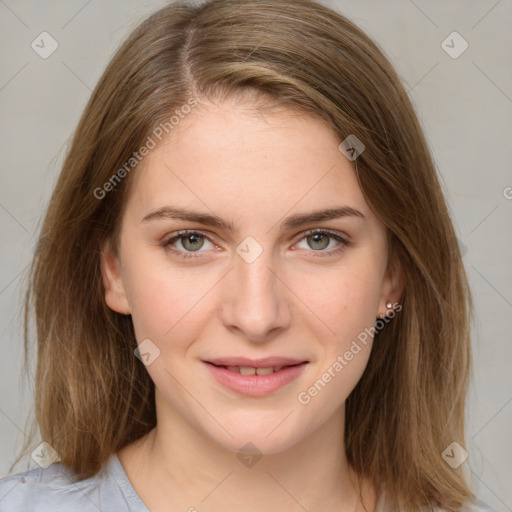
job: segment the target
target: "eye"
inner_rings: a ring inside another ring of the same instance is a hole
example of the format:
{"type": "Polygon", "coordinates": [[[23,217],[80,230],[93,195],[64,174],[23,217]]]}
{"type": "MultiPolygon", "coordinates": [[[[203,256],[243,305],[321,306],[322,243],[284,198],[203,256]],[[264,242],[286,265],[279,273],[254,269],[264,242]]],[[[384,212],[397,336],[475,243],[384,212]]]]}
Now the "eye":
{"type": "MultiPolygon", "coordinates": [[[[205,246],[205,242],[211,245],[210,249],[215,247],[206,234],[195,230],[184,230],[176,233],[168,239],[162,244],[165,250],[183,258],[199,258],[201,251],[205,246]]],[[[339,253],[345,249],[350,243],[339,234],[334,232],[318,229],[316,230],[311,230],[302,235],[301,241],[306,240],[308,252],[318,253],[313,255],[323,257],[339,253]],[[332,240],[336,242],[332,249],[332,240]],[[329,250],[324,250],[331,247],[329,250]]]]}
{"type": "Polygon", "coordinates": [[[330,231],[322,230],[316,230],[307,231],[301,240],[305,240],[309,249],[320,254],[315,254],[315,256],[327,256],[341,252],[349,243],[347,240],[338,234],[330,231]],[[334,239],[335,243],[333,249],[331,243],[334,239]],[[330,246],[331,246],[330,250],[325,250],[330,246]]]}
{"type": "Polygon", "coordinates": [[[166,250],[174,253],[184,258],[192,258],[199,257],[190,253],[204,252],[200,250],[205,246],[205,241],[209,243],[213,246],[213,244],[204,233],[192,230],[185,230],[177,233],[165,242],[163,245],[166,250]],[[176,247],[176,243],[181,246],[182,250],[176,247]]]}

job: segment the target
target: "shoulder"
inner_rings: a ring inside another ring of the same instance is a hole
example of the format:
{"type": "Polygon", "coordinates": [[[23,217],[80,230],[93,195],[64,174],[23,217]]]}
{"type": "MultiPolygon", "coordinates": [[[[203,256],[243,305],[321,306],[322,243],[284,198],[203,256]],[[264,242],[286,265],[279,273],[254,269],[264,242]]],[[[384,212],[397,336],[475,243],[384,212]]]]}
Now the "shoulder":
{"type": "MultiPolygon", "coordinates": [[[[485,503],[478,499],[474,502],[468,502],[463,505],[459,510],[459,512],[497,512],[496,510],[485,503]]],[[[435,512],[447,512],[447,509],[443,508],[436,508],[435,512]]]]}
{"type": "Polygon", "coordinates": [[[490,507],[490,506],[479,499],[478,498],[475,502],[467,503],[461,510],[461,512],[497,512],[494,508],[490,507]]]}
{"type": "Polygon", "coordinates": [[[112,509],[122,512],[129,510],[118,487],[114,485],[112,480],[104,469],[94,476],[86,480],[78,481],[70,470],[58,462],[46,468],[39,468],[16,474],[0,479],[0,512],[13,512],[17,511],[30,512],[61,512],[72,510],[78,510],[85,512],[112,509]]]}
{"type": "Polygon", "coordinates": [[[80,510],[86,512],[90,510],[97,512],[97,508],[94,504],[97,500],[99,492],[98,485],[100,481],[97,476],[81,481],[76,481],[70,471],[58,462],[44,469],[39,468],[16,474],[0,479],[0,512],[28,511],[33,512],[58,512],[66,510],[80,510]]]}
{"type": "MultiPolygon", "coordinates": [[[[389,498],[385,488],[381,488],[378,496],[378,500],[375,508],[375,512],[392,512],[401,508],[393,501],[388,501],[389,498]]],[[[459,512],[497,512],[496,510],[482,501],[477,497],[475,501],[467,501],[459,510],[459,512]]],[[[440,507],[434,507],[434,512],[448,512],[448,509],[440,507]]],[[[423,507],[422,512],[427,509],[431,511],[433,508],[423,507]]]]}

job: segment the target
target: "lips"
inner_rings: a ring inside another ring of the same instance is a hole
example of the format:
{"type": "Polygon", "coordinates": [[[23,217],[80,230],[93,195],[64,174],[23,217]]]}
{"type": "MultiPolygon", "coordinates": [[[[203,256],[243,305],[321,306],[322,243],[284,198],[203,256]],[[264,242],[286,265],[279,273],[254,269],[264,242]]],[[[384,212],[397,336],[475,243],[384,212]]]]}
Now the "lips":
{"type": "Polygon", "coordinates": [[[255,397],[263,396],[276,391],[297,378],[307,365],[309,361],[292,358],[274,357],[269,357],[255,360],[241,357],[228,357],[203,360],[203,362],[216,380],[224,386],[237,393],[255,397]]]}

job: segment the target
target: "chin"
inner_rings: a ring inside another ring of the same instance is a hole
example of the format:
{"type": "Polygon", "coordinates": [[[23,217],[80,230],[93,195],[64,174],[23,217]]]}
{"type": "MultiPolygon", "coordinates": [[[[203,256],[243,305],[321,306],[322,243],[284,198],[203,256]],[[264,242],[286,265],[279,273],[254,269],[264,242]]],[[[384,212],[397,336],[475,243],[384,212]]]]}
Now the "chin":
{"type": "Polygon", "coordinates": [[[249,454],[253,455],[272,454],[282,453],[297,444],[302,438],[303,429],[299,432],[290,431],[290,424],[285,427],[282,416],[279,420],[270,422],[264,425],[258,424],[233,426],[225,425],[229,435],[224,429],[219,437],[219,432],[207,434],[210,439],[220,447],[238,454],[249,454]]]}

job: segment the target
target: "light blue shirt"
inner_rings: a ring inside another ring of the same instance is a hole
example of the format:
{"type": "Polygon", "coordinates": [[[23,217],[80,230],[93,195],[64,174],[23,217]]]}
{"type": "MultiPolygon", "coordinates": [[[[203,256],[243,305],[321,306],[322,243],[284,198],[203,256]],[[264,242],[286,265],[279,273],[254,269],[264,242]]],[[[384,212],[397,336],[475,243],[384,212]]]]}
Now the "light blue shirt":
{"type": "MultiPolygon", "coordinates": [[[[91,478],[77,482],[71,471],[60,463],[53,464],[46,469],[38,468],[6,477],[0,480],[0,512],[150,512],[133,488],[116,454],[113,454],[103,468],[91,478]]],[[[497,512],[479,500],[475,503],[466,505],[461,512],[497,512]]],[[[396,512],[388,509],[385,505],[385,493],[380,493],[375,512],[396,512]]]]}
{"type": "Polygon", "coordinates": [[[47,469],[39,468],[9,476],[0,480],[0,512],[150,512],[132,487],[117,455],[113,454],[106,465],[95,475],[88,479],[77,482],[73,479],[71,470],[59,463],[50,465],[47,469]]]}

